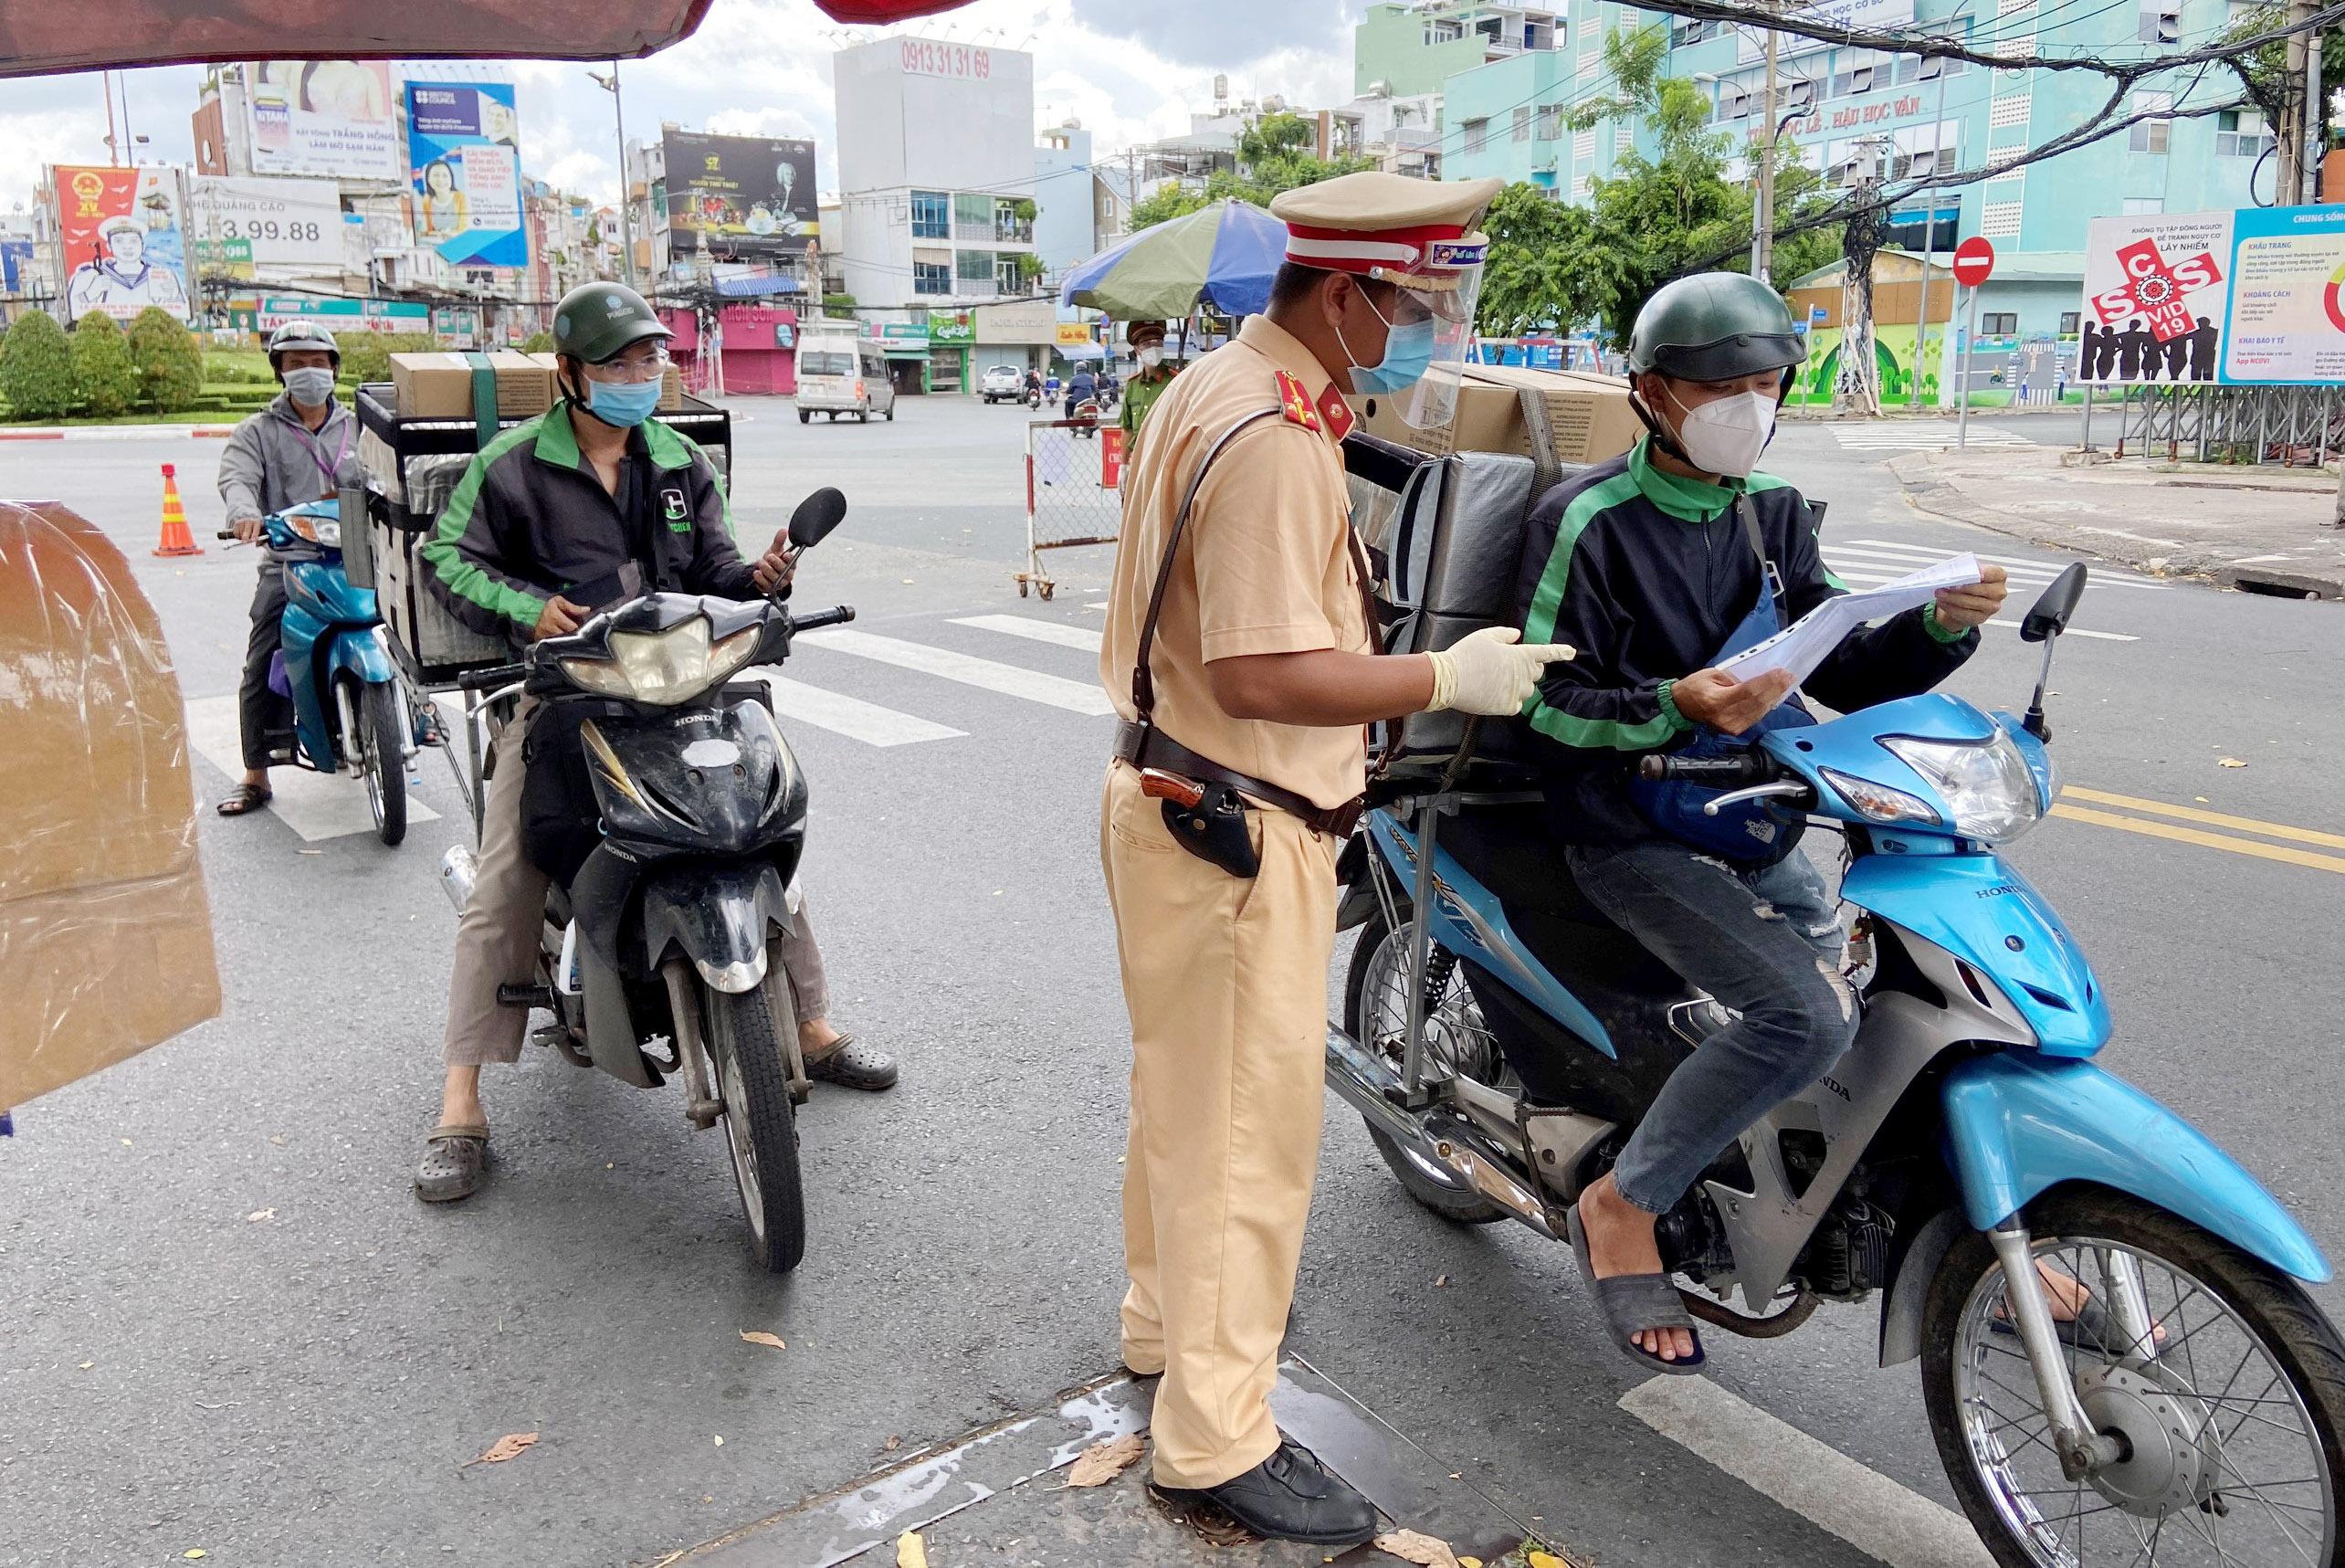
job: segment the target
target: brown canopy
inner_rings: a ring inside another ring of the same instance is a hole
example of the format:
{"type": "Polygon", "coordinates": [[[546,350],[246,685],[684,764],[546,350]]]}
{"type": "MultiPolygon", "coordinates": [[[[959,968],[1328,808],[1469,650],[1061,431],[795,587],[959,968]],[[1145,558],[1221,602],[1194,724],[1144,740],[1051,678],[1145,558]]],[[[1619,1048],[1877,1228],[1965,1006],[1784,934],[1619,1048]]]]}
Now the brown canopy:
{"type": "Polygon", "coordinates": [[[601,59],[648,56],[689,36],[704,16],[710,0],[35,0],[0,6],[0,78],[181,63],[283,58],[438,58],[601,59]]]}

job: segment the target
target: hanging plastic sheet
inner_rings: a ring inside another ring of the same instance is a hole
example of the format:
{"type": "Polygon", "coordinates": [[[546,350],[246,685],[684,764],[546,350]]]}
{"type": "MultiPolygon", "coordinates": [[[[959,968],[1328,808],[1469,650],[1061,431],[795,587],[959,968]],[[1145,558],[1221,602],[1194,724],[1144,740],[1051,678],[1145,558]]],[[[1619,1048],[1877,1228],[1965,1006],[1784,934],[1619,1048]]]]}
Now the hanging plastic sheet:
{"type": "Polygon", "coordinates": [[[131,1056],[217,1014],[220,994],[196,839],[184,704],[158,619],[120,552],[93,525],[56,503],[0,503],[0,795],[11,819],[0,844],[0,1110],[17,1105],[131,1056]]]}

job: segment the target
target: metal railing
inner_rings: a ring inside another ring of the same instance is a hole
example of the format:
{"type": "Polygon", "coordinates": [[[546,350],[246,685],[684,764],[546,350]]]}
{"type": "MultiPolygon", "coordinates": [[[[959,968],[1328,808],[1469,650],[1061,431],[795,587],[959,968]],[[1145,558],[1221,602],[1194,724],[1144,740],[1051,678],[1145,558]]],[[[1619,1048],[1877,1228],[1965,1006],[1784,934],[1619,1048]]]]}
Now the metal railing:
{"type": "Polygon", "coordinates": [[[2121,387],[2113,411],[2098,398],[2085,425],[2085,445],[2108,447],[2119,459],[2136,456],[2146,461],[2196,461],[2317,468],[2345,450],[2345,385],[2247,387],[2199,384],[2181,386],[2121,387]],[[2115,442],[2095,437],[2094,423],[2115,414],[2115,442]]]}

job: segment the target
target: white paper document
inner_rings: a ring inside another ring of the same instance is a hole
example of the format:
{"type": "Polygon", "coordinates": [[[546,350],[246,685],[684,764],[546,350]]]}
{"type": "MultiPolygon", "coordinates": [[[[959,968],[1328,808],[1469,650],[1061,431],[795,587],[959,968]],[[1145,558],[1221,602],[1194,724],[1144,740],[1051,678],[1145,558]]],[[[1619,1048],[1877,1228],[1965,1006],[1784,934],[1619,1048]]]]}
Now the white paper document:
{"type": "Polygon", "coordinates": [[[1930,603],[1939,590],[1975,584],[1982,580],[1982,568],[1976,555],[1966,552],[1874,588],[1835,595],[1773,637],[1723,662],[1719,668],[1740,681],[1776,670],[1790,670],[1797,682],[1803,682],[1830,653],[1856,627],[1930,603]]]}

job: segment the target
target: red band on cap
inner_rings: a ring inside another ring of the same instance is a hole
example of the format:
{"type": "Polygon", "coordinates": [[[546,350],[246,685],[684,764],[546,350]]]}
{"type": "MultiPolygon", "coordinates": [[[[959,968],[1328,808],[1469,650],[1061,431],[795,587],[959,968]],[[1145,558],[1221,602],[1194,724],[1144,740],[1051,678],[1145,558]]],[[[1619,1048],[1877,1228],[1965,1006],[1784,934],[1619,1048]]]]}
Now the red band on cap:
{"type": "Polygon", "coordinates": [[[1467,232],[1464,225],[1449,224],[1371,230],[1329,227],[1290,223],[1287,260],[1321,269],[1365,274],[1378,268],[1408,272],[1422,270],[1428,247],[1435,242],[1458,239],[1467,232]]]}

